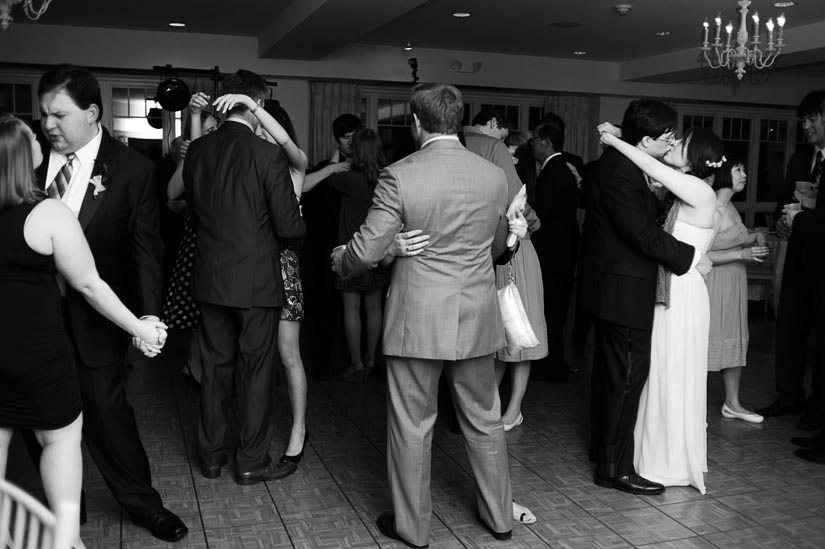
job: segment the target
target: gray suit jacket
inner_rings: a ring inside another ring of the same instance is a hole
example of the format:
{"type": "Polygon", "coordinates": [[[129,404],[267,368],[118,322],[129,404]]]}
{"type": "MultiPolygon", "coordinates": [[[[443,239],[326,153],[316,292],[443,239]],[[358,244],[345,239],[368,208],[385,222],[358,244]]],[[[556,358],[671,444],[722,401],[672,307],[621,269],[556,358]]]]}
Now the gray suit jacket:
{"type": "Polygon", "coordinates": [[[430,236],[429,245],[417,256],[395,258],[384,318],[384,355],[429,359],[456,360],[491,354],[505,345],[503,330],[496,294],[493,259],[505,251],[507,232],[507,179],[500,168],[470,152],[456,140],[437,140],[384,170],[377,185],[373,204],[364,223],[349,243],[343,258],[342,268],[345,275],[361,271],[374,265],[381,260],[397,232],[403,227],[421,229],[430,236]]]}

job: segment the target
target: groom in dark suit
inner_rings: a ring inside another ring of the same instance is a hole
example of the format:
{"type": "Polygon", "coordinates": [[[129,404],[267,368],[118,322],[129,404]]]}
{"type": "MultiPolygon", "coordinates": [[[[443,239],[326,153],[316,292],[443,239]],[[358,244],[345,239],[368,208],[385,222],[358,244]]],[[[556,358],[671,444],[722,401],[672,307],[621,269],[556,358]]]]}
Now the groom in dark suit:
{"type": "Polygon", "coordinates": [[[191,294],[199,302],[204,346],[198,445],[203,477],[218,478],[231,453],[235,456],[236,483],[244,485],[285,477],[295,471],[295,463],[285,462],[275,463],[267,452],[274,432],[270,414],[271,376],[276,360],[277,331],[284,299],[280,254],[282,244],[301,246],[305,233],[305,225],[300,215],[286,156],[283,150],[254,135],[259,123],[254,113],[262,106],[268,86],[263,78],[249,71],[239,70],[224,82],[224,90],[230,94],[244,94],[258,103],[252,110],[241,104],[229,107],[227,120],[218,130],[192,142],[188,150],[183,172],[185,190],[197,243],[192,273],[191,294]],[[227,404],[234,395],[236,399],[240,434],[236,448],[230,443],[227,404]]]}
{"type": "MultiPolygon", "coordinates": [[[[632,493],[650,495],[662,493],[665,487],[637,475],[634,466],[634,430],[641,393],[649,373],[652,330],[658,263],[679,276],[689,269],[696,253],[693,247],[677,240],[657,225],[658,202],[644,174],[628,159],[614,149],[607,149],[598,161],[595,177],[586,197],[588,211],[582,237],[581,264],[581,306],[595,316],[595,354],[591,385],[591,436],[590,457],[596,464],[595,481],[597,485],[632,493]]],[[[672,146],[677,116],[673,109],[659,101],[639,100],[631,103],[624,115],[622,126],[623,139],[650,155],[659,158],[672,146]]]]}
{"type": "MultiPolygon", "coordinates": [[[[42,75],[38,89],[42,129],[51,147],[38,173],[38,178],[49,196],[60,199],[77,214],[101,277],[135,314],[153,315],[161,310],[161,276],[163,247],[159,232],[159,205],[154,186],[153,165],[149,160],[112,138],[100,124],[102,105],[99,83],[89,70],[69,65],[58,65],[42,75]]],[[[175,542],[186,536],[187,528],[177,516],[163,507],[161,497],[152,486],[149,462],[139,435],[134,412],[125,395],[127,334],[94,310],[79,293],[69,287],[65,291],[68,327],[75,351],[78,377],[84,406],[83,438],[108,487],[137,525],[148,528],[156,538],[175,542]]]]}

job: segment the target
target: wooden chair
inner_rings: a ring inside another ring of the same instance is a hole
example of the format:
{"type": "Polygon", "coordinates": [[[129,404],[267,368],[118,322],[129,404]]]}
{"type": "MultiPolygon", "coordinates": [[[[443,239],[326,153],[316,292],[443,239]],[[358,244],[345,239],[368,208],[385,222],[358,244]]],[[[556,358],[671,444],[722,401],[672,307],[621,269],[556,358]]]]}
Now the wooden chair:
{"type": "Polygon", "coordinates": [[[58,526],[59,522],[55,514],[26,492],[0,478],[0,548],[21,549],[70,549],[72,540],[68,539],[67,530],[62,524],[58,526]]]}

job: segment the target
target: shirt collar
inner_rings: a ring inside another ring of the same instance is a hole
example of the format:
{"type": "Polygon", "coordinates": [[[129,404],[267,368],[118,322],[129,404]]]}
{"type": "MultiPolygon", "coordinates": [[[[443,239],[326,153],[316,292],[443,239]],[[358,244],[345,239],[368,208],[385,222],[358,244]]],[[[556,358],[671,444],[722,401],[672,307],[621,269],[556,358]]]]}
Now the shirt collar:
{"type": "Polygon", "coordinates": [[[235,116],[234,115],[227,118],[227,122],[236,122],[242,124],[246,126],[255,133],[255,130],[250,122],[241,117],[235,116]]]}
{"type": "Polygon", "coordinates": [[[449,135],[443,134],[445,135],[437,135],[430,138],[425,141],[421,146],[422,149],[432,142],[440,140],[449,140],[460,141],[457,135],[449,135]]]}
{"type": "MultiPolygon", "coordinates": [[[[75,158],[72,168],[73,172],[81,167],[89,166],[93,164],[98,155],[99,150],[102,138],[101,124],[97,124],[96,135],[84,146],[74,152],[75,158]]],[[[58,169],[67,163],[67,155],[58,153],[51,148],[50,157],[58,167],[58,169]]]]}
{"type": "Polygon", "coordinates": [[[555,152],[546,158],[542,164],[541,169],[545,169],[544,168],[549,161],[556,156],[563,154],[560,152],[555,152]]]}

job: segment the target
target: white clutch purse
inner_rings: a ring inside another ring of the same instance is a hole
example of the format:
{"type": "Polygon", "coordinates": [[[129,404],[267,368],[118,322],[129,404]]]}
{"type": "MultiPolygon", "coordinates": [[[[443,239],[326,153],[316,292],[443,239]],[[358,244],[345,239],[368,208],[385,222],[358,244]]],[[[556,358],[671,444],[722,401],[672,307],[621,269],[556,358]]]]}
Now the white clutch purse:
{"type": "Polygon", "coordinates": [[[505,331],[505,336],[509,354],[520,350],[537,346],[539,342],[531,326],[525,310],[517,287],[515,283],[512,267],[510,264],[507,285],[497,291],[497,295],[505,331]]]}

